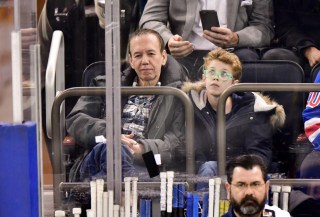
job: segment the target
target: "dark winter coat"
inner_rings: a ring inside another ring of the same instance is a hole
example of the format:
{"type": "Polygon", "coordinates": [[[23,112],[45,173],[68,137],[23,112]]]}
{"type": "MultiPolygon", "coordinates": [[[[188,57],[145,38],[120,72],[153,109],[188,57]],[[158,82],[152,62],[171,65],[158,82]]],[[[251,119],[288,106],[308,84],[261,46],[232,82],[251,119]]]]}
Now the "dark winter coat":
{"type": "MultiPolygon", "coordinates": [[[[285,118],[284,108],[268,98],[255,93],[247,92],[243,93],[236,93],[232,94],[232,109],[230,113],[226,115],[226,160],[242,154],[256,154],[262,157],[268,165],[272,158],[272,140],[273,130],[278,127],[283,125],[285,118]]],[[[203,82],[185,83],[181,89],[187,92],[193,102],[195,114],[195,141],[197,166],[207,161],[217,161],[216,126],[216,114],[208,102],[207,99],[205,87],[203,82]]]]}
{"type": "MultiPolygon", "coordinates": [[[[144,146],[145,153],[152,150],[154,154],[161,154],[161,159],[163,164],[170,164],[172,160],[185,155],[185,145],[184,108],[180,101],[172,95],[159,95],[153,105],[150,114],[147,125],[145,129],[145,138],[137,138],[136,141],[144,146]]],[[[68,133],[75,138],[76,142],[85,149],[90,149],[96,145],[95,140],[95,136],[102,135],[106,136],[105,105],[105,96],[82,96],[79,100],[71,112],[67,117],[66,122],[68,133]]],[[[183,78],[179,72],[175,71],[162,70],[160,78],[161,86],[179,87],[183,78]]],[[[122,73],[122,86],[132,86],[133,82],[137,75],[135,71],[130,68],[122,73]]],[[[96,87],[105,87],[105,76],[99,76],[93,80],[91,86],[96,87]]],[[[128,96],[121,96],[122,108],[118,108],[122,111],[124,106],[127,101],[128,96]]]]}

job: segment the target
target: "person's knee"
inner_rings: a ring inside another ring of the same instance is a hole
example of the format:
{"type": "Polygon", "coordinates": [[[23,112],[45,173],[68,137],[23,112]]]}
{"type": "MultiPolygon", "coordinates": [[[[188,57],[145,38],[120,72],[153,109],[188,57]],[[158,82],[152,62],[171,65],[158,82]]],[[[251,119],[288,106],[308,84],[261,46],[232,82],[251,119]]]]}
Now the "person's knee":
{"type": "Polygon", "coordinates": [[[123,166],[125,164],[133,164],[133,156],[131,152],[130,151],[129,147],[126,145],[122,145],[121,148],[121,154],[122,162],[123,166]]]}
{"type": "Polygon", "coordinates": [[[280,48],[276,48],[268,50],[264,53],[261,59],[264,60],[287,60],[295,62],[299,64],[301,62],[299,57],[292,51],[288,49],[280,48]]]}
{"type": "Polygon", "coordinates": [[[320,172],[319,174],[320,168],[320,151],[314,151],[310,153],[309,153],[302,162],[300,168],[300,178],[320,178],[320,172]]]}
{"type": "Polygon", "coordinates": [[[89,179],[100,171],[102,170],[101,165],[104,165],[106,161],[106,144],[102,143],[100,143],[93,147],[93,148],[86,156],[82,162],[80,166],[79,172],[81,181],[84,180],[89,179]]]}
{"type": "Polygon", "coordinates": [[[217,162],[215,161],[208,161],[201,165],[198,171],[198,175],[203,176],[216,176],[217,174],[217,162]]]}
{"type": "Polygon", "coordinates": [[[240,49],[236,49],[234,52],[239,58],[242,61],[256,61],[260,59],[260,58],[257,51],[253,49],[247,48],[238,48],[240,49]]]}

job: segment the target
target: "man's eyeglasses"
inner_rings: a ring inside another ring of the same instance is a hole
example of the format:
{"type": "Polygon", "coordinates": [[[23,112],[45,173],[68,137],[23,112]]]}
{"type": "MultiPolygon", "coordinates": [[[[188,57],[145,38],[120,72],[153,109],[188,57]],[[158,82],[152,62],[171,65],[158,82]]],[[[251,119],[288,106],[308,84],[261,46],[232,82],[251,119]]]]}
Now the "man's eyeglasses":
{"type": "Polygon", "coordinates": [[[250,185],[250,189],[255,190],[260,190],[263,185],[264,187],[265,183],[257,182],[253,182],[249,184],[240,182],[235,184],[230,184],[232,185],[240,191],[244,191],[247,190],[250,185]]]}
{"type": "Polygon", "coordinates": [[[210,69],[206,70],[204,70],[204,74],[206,78],[213,79],[214,77],[218,77],[220,80],[225,81],[230,80],[228,79],[233,79],[233,75],[228,72],[224,71],[218,71],[210,69]]]}

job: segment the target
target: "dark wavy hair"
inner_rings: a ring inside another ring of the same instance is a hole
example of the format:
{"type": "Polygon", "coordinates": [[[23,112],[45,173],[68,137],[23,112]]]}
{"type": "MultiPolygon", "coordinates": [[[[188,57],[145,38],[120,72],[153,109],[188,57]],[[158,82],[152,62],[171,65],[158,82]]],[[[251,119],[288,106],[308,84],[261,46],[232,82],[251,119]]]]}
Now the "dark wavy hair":
{"type": "Polygon", "coordinates": [[[252,155],[241,155],[237,157],[233,158],[227,163],[226,168],[227,180],[230,184],[232,182],[233,174],[234,169],[237,167],[241,167],[247,170],[249,170],[256,166],[258,166],[261,170],[263,177],[263,178],[266,183],[267,179],[267,167],[265,163],[261,157],[260,156],[251,154],[252,155]]]}

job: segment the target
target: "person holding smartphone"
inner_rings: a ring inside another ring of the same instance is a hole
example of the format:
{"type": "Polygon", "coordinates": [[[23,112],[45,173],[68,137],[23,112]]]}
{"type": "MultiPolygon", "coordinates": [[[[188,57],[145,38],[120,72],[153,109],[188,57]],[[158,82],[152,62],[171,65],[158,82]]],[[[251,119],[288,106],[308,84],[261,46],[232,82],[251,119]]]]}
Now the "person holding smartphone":
{"type": "Polygon", "coordinates": [[[199,76],[197,73],[199,68],[203,63],[202,57],[209,51],[218,47],[229,49],[234,49],[234,52],[239,56],[240,60],[257,60],[261,58],[256,48],[268,47],[274,35],[274,30],[272,25],[273,13],[273,4],[272,0],[263,0],[259,1],[245,0],[238,1],[230,0],[200,0],[196,1],[190,0],[177,0],[173,1],[163,0],[148,0],[139,24],[141,28],[148,28],[153,29],[159,32],[165,41],[167,49],[172,56],[176,57],[178,61],[186,67],[188,71],[190,80],[198,80],[199,76]],[[203,31],[200,15],[200,10],[213,10],[217,11],[220,27],[213,27],[209,30],[203,31]]]}

